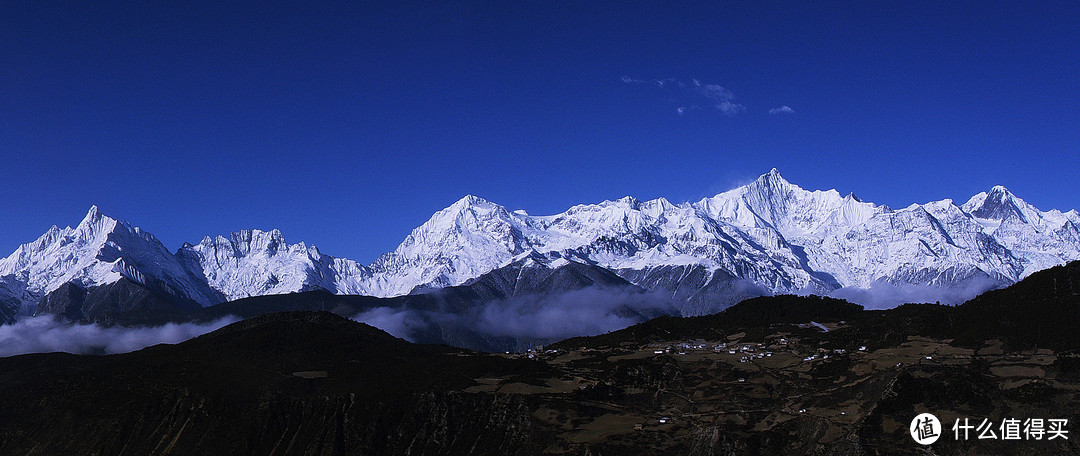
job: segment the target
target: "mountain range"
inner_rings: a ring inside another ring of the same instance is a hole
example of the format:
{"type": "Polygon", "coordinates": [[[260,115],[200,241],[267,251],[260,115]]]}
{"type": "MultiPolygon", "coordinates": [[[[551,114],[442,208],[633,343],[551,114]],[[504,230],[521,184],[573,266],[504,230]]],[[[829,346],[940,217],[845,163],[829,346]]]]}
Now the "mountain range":
{"type": "Polygon", "coordinates": [[[119,310],[145,312],[187,311],[241,298],[315,290],[380,297],[401,296],[472,283],[489,273],[517,264],[516,273],[570,267],[601,268],[643,290],[665,297],[681,315],[707,315],[751,296],[786,293],[834,295],[865,303],[881,290],[895,294],[893,305],[908,300],[960,302],[988,289],[1011,284],[1037,271],[1080,258],[1080,216],[1077,211],[1039,210],[999,185],[958,205],[949,199],[895,209],[831,191],[807,191],[787,181],[774,169],[749,184],[694,202],[674,204],[662,198],[642,202],[632,197],[573,207],[557,215],[533,216],[469,195],[440,211],[410,233],[397,248],[368,265],[328,255],[306,243],[288,244],[279,231],[244,230],[183,245],[173,253],[147,231],[104,215],[94,206],[76,227],[53,228],[0,261],[0,323],[35,313],[62,313],[74,319],[110,323],[95,316],[119,310]]]}

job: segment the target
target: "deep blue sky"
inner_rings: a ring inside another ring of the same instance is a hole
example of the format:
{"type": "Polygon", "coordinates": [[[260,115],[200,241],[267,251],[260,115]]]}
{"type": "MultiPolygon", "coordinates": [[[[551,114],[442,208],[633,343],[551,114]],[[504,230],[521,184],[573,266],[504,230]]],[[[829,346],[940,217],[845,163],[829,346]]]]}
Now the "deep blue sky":
{"type": "Polygon", "coordinates": [[[436,211],[469,192],[532,214],[554,214],[574,205],[631,195],[644,199],[662,196],[678,202],[715,194],[777,167],[791,181],[811,190],[833,188],[895,207],[949,197],[961,201],[998,183],[1044,210],[1080,208],[1076,179],[1080,172],[1080,2],[916,2],[680,3],[535,1],[455,2],[452,7],[403,1],[323,2],[18,2],[0,3],[0,251],[5,255],[53,225],[76,224],[91,204],[153,232],[169,247],[242,228],[280,228],[290,242],[316,243],[326,253],[370,262],[436,211]],[[784,105],[794,112],[769,114],[784,105]]]}

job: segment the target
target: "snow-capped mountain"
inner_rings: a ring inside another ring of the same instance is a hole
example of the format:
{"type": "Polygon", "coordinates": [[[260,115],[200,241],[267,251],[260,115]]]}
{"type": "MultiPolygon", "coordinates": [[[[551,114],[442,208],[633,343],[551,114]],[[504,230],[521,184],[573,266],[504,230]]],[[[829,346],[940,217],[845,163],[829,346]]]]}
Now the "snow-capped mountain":
{"type": "Polygon", "coordinates": [[[425,223],[412,231],[396,249],[378,258],[370,267],[375,273],[371,289],[375,295],[384,297],[407,294],[415,289],[434,288],[457,285],[508,263],[515,257],[530,250],[523,229],[531,233],[541,231],[527,226],[532,221],[529,217],[513,213],[501,206],[470,195],[436,213],[425,223]]]}
{"type": "Polygon", "coordinates": [[[314,246],[308,246],[303,243],[288,245],[279,231],[244,230],[231,233],[229,237],[218,236],[214,238],[206,237],[197,245],[184,244],[175,255],[190,269],[201,271],[209,285],[230,300],[253,296],[288,293],[317,289],[331,290],[341,294],[368,294],[367,283],[372,274],[368,268],[351,260],[331,257],[323,254],[314,246]]]}
{"type": "Polygon", "coordinates": [[[22,313],[31,312],[41,298],[68,283],[72,283],[84,289],[111,284],[123,279],[154,289],[163,294],[192,301],[204,306],[221,302],[222,296],[208,286],[205,280],[185,267],[152,234],[104,215],[94,205],[76,227],[59,228],[54,226],[35,241],[21,246],[13,253],[0,261],[0,281],[5,295],[10,295],[19,301],[22,313]]]}
{"type": "Polygon", "coordinates": [[[962,205],[962,210],[971,215],[976,222],[983,227],[982,231],[992,236],[1001,245],[1025,259],[1024,268],[1019,276],[1024,277],[1034,272],[1059,264],[1062,258],[1074,259],[1080,256],[1080,216],[1075,209],[1065,213],[1055,210],[1043,212],[1012,194],[1004,187],[994,186],[989,193],[979,193],[962,205]]]}
{"type": "MultiPolygon", "coordinates": [[[[895,209],[831,191],[808,191],[788,182],[774,169],[747,185],[695,202],[674,204],[662,198],[643,202],[631,197],[572,207],[558,215],[534,216],[467,195],[413,230],[398,247],[367,266],[324,254],[311,244],[287,244],[279,231],[244,230],[184,245],[172,255],[150,233],[100,214],[95,206],[76,228],[52,229],[0,261],[0,320],[9,320],[15,310],[30,311],[43,297],[68,282],[85,289],[127,279],[203,305],[246,297],[323,289],[336,293],[390,297],[463,284],[493,270],[531,259],[555,268],[573,263],[600,266],[645,289],[667,295],[684,315],[716,311],[744,298],[769,293],[833,293],[860,299],[844,290],[869,290],[885,287],[919,287],[941,291],[945,301],[963,299],[989,288],[1010,284],[1034,272],[1080,258],[1080,216],[1077,212],[1041,211],[999,186],[958,205],[949,199],[895,209]]],[[[920,300],[935,299],[932,293],[918,295],[920,300]]]]}
{"type": "Polygon", "coordinates": [[[402,294],[418,288],[454,285],[527,254],[593,263],[617,272],[629,281],[648,289],[669,292],[685,314],[712,311],[738,298],[761,293],[826,293],[841,288],[869,288],[879,284],[971,289],[970,294],[1017,281],[1035,271],[1080,258],[1077,212],[1040,211],[998,186],[959,207],[948,199],[896,210],[833,191],[808,191],[788,182],[774,169],[750,184],[693,203],[673,204],[662,198],[643,202],[630,197],[589,205],[580,205],[553,216],[532,216],[468,195],[414,230],[398,248],[371,265],[379,286],[370,289],[385,295],[402,294]]]}

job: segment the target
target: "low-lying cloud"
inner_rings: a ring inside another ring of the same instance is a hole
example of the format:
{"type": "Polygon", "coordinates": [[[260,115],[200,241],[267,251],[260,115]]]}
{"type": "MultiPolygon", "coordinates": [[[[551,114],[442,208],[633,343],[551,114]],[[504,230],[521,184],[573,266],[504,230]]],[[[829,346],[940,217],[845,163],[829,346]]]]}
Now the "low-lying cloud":
{"type": "Polygon", "coordinates": [[[146,327],[107,327],[94,324],[74,324],[62,321],[50,316],[25,317],[9,325],[0,325],[0,357],[31,353],[64,352],[76,354],[110,354],[130,352],[150,346],[164,343],[175,344],[209,332],[240,320],[232,316],[206,323],[171,323],[160,326],[146,327]]]}
{"type": "MultiPolygon", "coordinates": [[[[529,296],[480,303],[462,312],[453,313],[413,308],[375,308],[356,315],[353,319],[380,328],[397,337],[419,343],[445,343],[490,351],[516,349],[581,336],[597,335],[624,328],[662,315],[699,315],[722,310],[707,303],[678,302],[681,310],[671,301],[669,294],[641,292],[601,288],[586,288],[549,295],[529,296]]],[[[987,277],[973,277],[960,284],[947,287],[876,282],[868,288],[843,288],[831,291],[828,295],[862,305],[868,309],[885,309],[908,303],[927,303],[958,304],[1000,285],[987,277]]],[[[769,295],[770,291],[751,281],[737,281],[730,291],[734,296],[747,297],[769,295]]],[[[821,290],[808,290],[805,294],[823,294],[821,290]]]]}
{"type": "Polygon", "coordinates": [[[517,298],[485,304],[477,314],[477,327],[488,334],[536,339],[562,339],[570,337],[595,335],[624,328],[652,317],[678,313],[663,297],[655,294],[593,288],[586,288],[566,292],[553,296],[517,298]]]}
{"type": "Polygon", "coordinates": [[[982,277],[974,277],[959,285],[944,287],[930,285],[894,284],[882,281],[873,282],[869,288],[844,287],[830,292],[830,296],[846,300],[863,306],[868,309],[886,309],[893,308],[906,303],[938,303],[950,305],[960,304],[975,297],[982,293],[998,287],[1000,284],[988,278],[982,277]]]}
{"type": "MultiPolygon", "coordinates": [[[[459,332],[473,333],[487,340],[510,338],[519,341],[555,341],[578,336],[596,335],[620,329],[662,315],[679,315],[677,311],[662,295],[602,288],[585,288],[551,295],[518,297],[481,303],[463,313],[451,313],[405,308],[375,308],[356,315],[353,319],[379,328],[395,336],[414,342],[424,342],[425,335],[459,332]]],[[[471,347],[498,349],[494,347],[471,347]]]]}
{"type": "Polygon", "coordinates": [[[416,310],[385,307],[377,307],[351,317],[355,321],[362,322],[380,329],[396,337],[415,342],[414,331],[424,326],[426,319],[422,318],[421,311],[416,310]]]}

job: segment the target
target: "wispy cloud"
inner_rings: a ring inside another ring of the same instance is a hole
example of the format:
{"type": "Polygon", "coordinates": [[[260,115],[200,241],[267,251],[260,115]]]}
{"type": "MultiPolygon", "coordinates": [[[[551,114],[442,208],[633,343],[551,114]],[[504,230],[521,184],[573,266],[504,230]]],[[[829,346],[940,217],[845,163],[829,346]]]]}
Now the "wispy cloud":
{"type": "Polygon", "coordinates": [[[874,281],[868,288],[846,287],[833,290],[829,295],[862,305],[868,309],[885,309],[892,308],[905,303],[939,303],[953,305],[962,303],[998,286],[999,284],[988,278],[977,276],[964,281],[957,286],[943,287],[931,285],[901,284],[893,284],[883,281],[874,281]]]}
{"type": "Polygon", "coordinates": [[[54,352],[66,352],[76,354],[108,354],[129,352],[149,346],[163,343],[175,344],[217,329],[240,319],[232,316],[206,323],[170,323],[162,326],[148,327],[106,327],[98,325],[73,324],[62,322],[50,316],[25,317],[10,325],[0,325],[0,357],[29,353],[54,352]]]}
{"type": "Polygon", "coordinates": [[[624,84],[643,85],[648,85],[669,93],[669,100],[678,104],[674,109],[677,114],[681,116],[697,108],[696,104],[710,105],[727,116],[733,116],[746,110],[745,106],[735,101],[736,97],[734,93],[718,84],[704,83],[697,79],[693,79],[687,82],[673,78],[651,79],[641,79],[623,75],[620,79],[624,84]]]}
{"type": "Polygon", "coordinates": [[[772,115],[781,114],[793,114],[794,110],[788,106],[784,105],[779,107],[773,108],[769,110],[769,114],[774,114],[772,115]]]}
{"type": "Polygon", "coordinates": [[[704,84],[695,78],[692,82],[693,89],[702,96],[714,103],[715,108],[729,116],[733,116],[746,109],[744,105],[739,104],[734,101],[735,96],[732,92],[717,84],[704,84]]]}
{"type": "Polygon", "coordinates": [[[666,86],[673,85],[679,85],[678,81],[674,78],[667,78],[663,79],[655,80],[655,82],[658,86],[662,88],[666,86]]]}
{"type": "Polygon", "coordinates": [[[620,79],[624,84],[642,84],[653,85],[661,88],[680,85],[680,83],[674,78],[655,79],[655,80],[638,79],[624,74],[620,79]]]}
{"type": "Polygon", "coordinates": [[[724,100],[717,103],[715,107],[726,115],[730,116],[734,116],[740,112],[745,111],[745,106],[734,102],[729,100],[724,100]]]}
{"type": "Polygon", "coordinates": [[[460,313],[448,313],[439,311],[403,308],[375,308],[354,316],[353,319],[380,328],[397,337],[419,343],[444,343],[448,334],[473,334],[479,337],[472,342],[467,338],[459,339],[459,343],[473,344],[472,348],[500,351],[510,349],[519,350],[535,343],[545,343],[576,336],[594,335],[619,329],[662,315],[674,315],[679,312],[667,301],[667,296],[657,293],[639,293],[594,287],[541,296],[524,296],[487,302],[460,313]]]}

